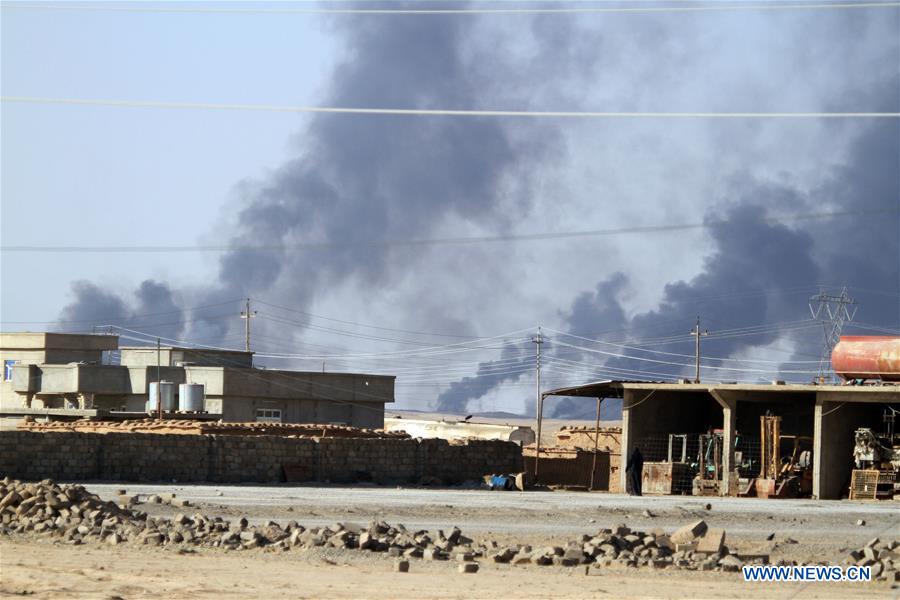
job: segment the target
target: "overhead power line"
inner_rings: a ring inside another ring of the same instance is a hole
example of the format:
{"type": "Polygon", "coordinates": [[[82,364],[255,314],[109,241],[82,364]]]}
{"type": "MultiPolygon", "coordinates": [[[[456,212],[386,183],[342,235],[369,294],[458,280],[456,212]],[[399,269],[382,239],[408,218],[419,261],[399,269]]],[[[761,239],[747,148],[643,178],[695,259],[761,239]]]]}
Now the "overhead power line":
{"type": "Polygon", "coordinates": [[[541,15],[606,14],[679,13],[752,11],[794,11],[892,8],[900,6],[898,2],[779,3],[745,3],[722,2],[717,4],[706,4],[690,6],[598,6],[489,8],[342,8],[317,7],[313,8],[297,7],[222,7],[194,6],[188,7],[168,5],[164,6],[120,5],[108,3],[95,5],[69,4],[4,4],[2,9],[57,11],[148,13],[231,14],[358,15],[541,15]]]}
{"type": "MultiPolygon", "coordinates": [[[[616,358],[621,358],[634,361],[676,366],[684,368],[689,368],[695,366],[688,363],[665,361],[643,357],[637,357],[620,353],[609,352],[593,348],[582,347],[559,341],[555,344],[565,347],[573,348],[586,352],[599,354],[616,358]]],[[[708,366],[704,368],[728,371],[743,372],[766,373],[776,373],[805,374],[810,373],[814,374],[818,371],[791,369],[768,370],[764,369],[745,368],[718,366],[708,366]]]]}
{"type": "MultiPolygon", "coordinates": [[[[100,246],[50,245],[10,245],[0,247],[0,252],[93,253],[144,253],[177,252],[274,251],[359,246],[387,247],[392,246],[422,246],[504,242],[533,241],[597,237],[615,235],[645,233],[656,233],[711,228],[731,224],[727,219],[710,219],[699,223],[666,224],[568,232],[551,232],[524,234],[399,240],[378,240],[305,242],[284,244],[240,245],[145,245],[123,246],[104,245],[100,246]]],[[[759,223],[780,224],[799,221],[856,216],[870,216],[900,212],[898,207],[793,214],[759,219],[759,223]]]]}
{"type": "Polygon", "coordinates": [[[426,332],[373,325],[329,317],[312,313],[294,308],[284,307],[253,298],[254,301],[269,307],[303,315],[307,317],[335,322],[344,324],[381,330],[386,331],[428,336],[446,337],[466,339],[482,339],[482,336],[476,336],[444,333],[432,332],[426,332]]]}
{"type": "Polygon", "coordinates": [[[900,118],[900,112],[801,112],[733,111],[555,111],[441,109],[353,107],[342,107],[224,103],[208,103],[138,100],[94,99],[26,96],[9,95],[0,97],[3,102],[38,104],[90,106],[103,106],[125,108],[179,109],[294,113],[318,113],[362,115],[453,117],[569,118],[632,119],[644,118],[657,119],[793,119],[900,118]]]}
{"type": "MultiPolygon", "coordinates": [[[[169,311],[119,316],[121,317],[106,315],[102,318],[105,320],[117,320],[119,325],[124,325],[137,322],[147,317],[176,314],[180,315],[189,312],[199,311],[203,309],[222,306],[238,302],[242,299],[235,299],[216,303],[198,306],[180,308],[175,310],[169,311]]],[[[95,324],[100,321],[96,319],[63,320],[56,319],[47,321],[12,321],[0,320],[0,324],[95,324]]],[[[197,319],[215,318],[197,315],[197,319]]]]}
{"type": "MultiPolygon", "coordinates": [[[[545,328],[551,332],[557,334],[607,346],[616,347],[622,349],[661,355],[674,356],[680,358],[695,358],[695,355],[648,349],[626,344],[622,344],[584,337],[548,328],[545,328]]],[[[710,356],[703,355],[704,360],[714,360],[726,362],[756,363],[771,364],[797,364],[801,363],[818,364],[819,361],[779,361],[756,359],[741,359],[710,356]]]]}

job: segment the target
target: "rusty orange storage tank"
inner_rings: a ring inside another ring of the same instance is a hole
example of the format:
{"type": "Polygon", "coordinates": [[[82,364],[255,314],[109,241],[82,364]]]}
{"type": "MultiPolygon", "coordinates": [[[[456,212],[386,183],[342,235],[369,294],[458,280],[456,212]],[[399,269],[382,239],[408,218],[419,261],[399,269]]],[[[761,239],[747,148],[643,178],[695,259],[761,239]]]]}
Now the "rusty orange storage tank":
{"type": "Polygon", "coordinates": [[[886,381],[900,381],[900,336],[842,336],[832,352],[831,360],[833,371],[844,379],[880,379],[886,381]]]}

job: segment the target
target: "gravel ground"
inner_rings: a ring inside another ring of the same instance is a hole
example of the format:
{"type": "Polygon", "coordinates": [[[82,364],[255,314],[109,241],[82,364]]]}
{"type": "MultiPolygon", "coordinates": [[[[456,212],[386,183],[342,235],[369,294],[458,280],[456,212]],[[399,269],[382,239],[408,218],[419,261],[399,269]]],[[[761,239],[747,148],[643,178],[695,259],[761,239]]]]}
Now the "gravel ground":
{"type": "MultiPolygon", "coordinates": [[[[266,549],[228,552],[216,548],[184,549],[142,546],[68,546],[48,539],[15,537],[0,540],[0,595],[27,595],[37,598],[323,598],[502,598],[667,597],[851,598],[898,597],[900,586],[886,582],[854,583],[757,584],[744,582],[739,573],[685,572],[668,569],[595,569],[498,565],[483,560],[478,575],[460,575],[453,561],[412,561],[408,575],[393,572],[393,560],[382,554],[327,548],[314,548],[280,553],[266,549]]],[[[808,564],[823,561],[838,565],[850,548],[857,548],[873,537],[900,538],[900,504],[799,500],[785,501],[749,499],[677,497],[644,497],[582,492],[494,492],[476,489],[433,489],[327,485],[164,485],[89,483],[85,487],[105,499],[114,499],[122,488],[144,501],[148,495],[171,493],[192,503],[187,507],[142,503],[136,507],[158,517],[199,512],[232,520],[245,515],[251,522],[295,520],[306,526],[348,522],[364,524],[375,518],[431,531],[459,526],[465,535],[492,539],[501,543],[564,544],[576,536],[620,523],[644,530],[659,528],[669,531],[699,518],[727,531],[726,544],[737,553],[765,552],[775,561],[782,558],[808,564]]]]}
{"type": "Polygon", "coordinates": [[[831,600],[897,598],[897,591],[885,583],[745,583],[738,573],[689,572],[645,569],[589,569],[577,568],[498,565],[482,562],[478,574],[458,574],[455,561],[412,561],[409,573],[394,573],[392,560],[382,555],[352,551],[326,553],[318,551],[281,553],[257,551],[223,553],[214,551],[180,554],[165,548],[91,546],[73,547],[37,542],[4,541],[1,555],[0,596],[25,596],[37,599],[86,599],[181,598],[220,600],[254,598],[277,599],[366,598],[419,600],[423,598],[484,599],[609,598],[772,598],[784,600],[822,598],[831,600]]]}
{"type": "MultiPolygon", "coordinates": [[[[728,545],[745,552],[769,552],[773,558],[793,558],[797,560],[837,560],[849,548],[859,547],[873,537],[900,538],[900,505],[896,502],[865,503],[844,501],[774,500],[678,496],[634,497],[617,494],[555,491],[498,492],[476,489],[437,489],[325,485],[165,485],[90,483],[85,486],[105,499],[113,499],[120,488],[143,498],[152,494],[175,493],[209,515],[230,518],[245,516],[252,522],[295,520],[305,525],[327,525],[341,520],[363,524],[377,518],[409,527],[432,530],[460,527],[465,533],[524,543],[543,543],[558,541],[620,523],[646,530],[661,528],[670,531],[695,519],[704,518],[710,526],[726,528],[728,545]],[[867,523],[863,526],[856,525],[860,518],[867,523]]],[[[155,516],[194,511],[144,503],[139,508],[155,516]]]]}

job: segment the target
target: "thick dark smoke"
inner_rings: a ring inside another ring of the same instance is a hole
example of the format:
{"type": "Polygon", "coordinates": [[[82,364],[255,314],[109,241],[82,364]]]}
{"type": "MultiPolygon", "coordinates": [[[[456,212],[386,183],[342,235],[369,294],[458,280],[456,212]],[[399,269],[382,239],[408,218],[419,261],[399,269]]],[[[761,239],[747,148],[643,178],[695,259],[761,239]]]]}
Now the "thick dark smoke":
{"type": "MultiPolygon", "coordinates": [[[[850,160],[827,173],[822,185],[807,193],[785,186],[743,179],[734,204],[727,208],[721,223],[718,217],[709,231],[716,249],[706,260],[703,271],[692,280],[668,283],[658,308],[627,319],[616,297],[627,283],[626,275],[617,273],[576,298],[566,319],[569,331],[579,333],[618,330],[630,331],[632,338],[683,335],[692,324],[691,316],[702,311],[711,326],[732,329],[762,324],[796,321],[810,317],[804,296],[776,293],[780,290],[809,290],[826,283],[834,293],[837,285],[846,285],[860,304],[857,319],[863,329],[869,323],[900,331],[900,212],[900,127],[879,125],[867,128],[854,144],[850,160]],[[860,216],[804,225],[783,225],[764,220],[775,210],[789,212],[824,210],[860,211],[860,216]],[[873,209],[885,211],[879,214],[866,214],[873,209]]],[[[823,333],[815,328],[796,332],[777,331],[722,339],[706,344],[711,355],[727,357],[783,339],[793,341],[797,349],[793,354],[773,356],[785,360],[816,360],[823,333]]],[[[591,353],[579,353],[577,359],[597,361],[599,373],[603,367],[652,372],[643,378],[654,379],[693,376],[691,369],[624,358],[609,358],[591,353]]],[[[582,401],[562,400],[554,411],[557,417],[590,418],[592,412],[582,401]]],[[[777,374],[742,371],[710,370],[708,376],[714,380],[774,379],[777,374]]],[[[667,357],[631,351],[623,353],[657,359],[667,357]]],[[[654,346],[674,352],[690,351],[683,344],[677,348],[654,346]]],[[[813,375],[797,374],[789,377],[810,380],[813,375]]],[[[900,106],[895,94],[893,111],[900,106]]],[[[852,322],[846,331],[855,330],[852,322]]]]}
{"type": "MultiPolygon", "coordinates": [[[[868,323],[900,332],[900,203],[900,126],[867,126],[853,143],[849,161],[826,172],[820,184],[808,192],[776,182],[755,180],[748,172],[734,177],[729,199],[707,215],[708,234],[714,245],[699,274],[688,281],[667,283],[657,308],[628,317],[621,300],[631,281],[625,273],[617,272],[599,282],[594,290],[577,295],[565,315],[566,330],[572,334],[603,338],[602,332],[616,332],[606,338],[621,343],[642,338],[684,337],[700,313],[708,329],[736,329],[764,324],[794,322],[810,318],[806,297],[819,285],[826,285],[833,294],[845,284],[860,305],[856,325],[848,324],[846,332],[877,334],[881,331],[864,329],[868,323]],[[795,223],[777,223],[777,214],[860,211],[859,216],[795,223]]],[[[704,341],[707,354],[726,358],[782,341],[787,349],[766,354],[770,360],[817,360],[821,352],[822,330],[815,327],[794,331],[777,330],[704,341]]],[[[691,368],[579,351],[558,345],[547,354],[596,365],[595,375],[583,379],[674,379],[694,376],[691,368]]],[[[451,386],[441,397],[441,403],[465,411],[467,402],[489,393],[495,386],[521,377],[484,378],[479,385],[451,386]]],[[[593,419],[594,405],[579,398],[549,401],[547,411],[557,418],[593,419]]],[[[706,369],[705,377],[715,380],[770,380],[779,377],[778,373],[744,370],[706,369]]],[[[570,343],[610,352],[671,362],[690,363],[690,359],[626,350],[567,339],[570,343]]],[[[619,418],[622,401],[610,398],[603,406],[603,419],[619,418]]],[[[692,346],[682,344],[656,345],[651,349],[690,354],[692,346]]],[[[900,110],[900,101],[896,93],[880,100],[884,110],[900,110]]],[[[711,362],[715,365],[743,369],[777,369],[756,364],[711,362]]],[[[812,374],[781,374],[792,380],[812,380],[812,374]]],[[[791,366],[789,370],[816,370],[813,365],[791,366]]]]}
{"type": "MultiPolygon", "coordinates": [[[[323,293],[347,284],[373,297],[390,290],[400,275],[429,267],[422,253],[358,242],[421,239],[460,224],[503,234],[526,222],[533,231],[552,227],[552,214],[533,215],[535,179],[568,158],[561,125],[518,120],[333,115],[314,115],[296,140],[295,156],[266,178],[240,184],[241,208],[214,283],[173,292],[165,285],[147,281],[128,299],[84,281],[73,284],[74,302],[62,311],[60,327],[75,322],[130,324],[153,335],[221,343],[240,321],[176,313],[177,309],[257,295],[302,310],[323,293]],[[319,249],[289,249],[308,242],[328,243],[319,249]],[[246,246],[281,244],[285,249],[251,250],[246,246]]],[[[820,85],[822,63],[842,59],[830,39],[864,39],[876,18],[850,17],[818,20],[814,39],[796,35],[807,22],[782,18],[750,21],[728,53],[710,49],[704,21],[656,19],[620,21],[598,20],[583,28],[561,18],[483,23],[470,18],[342,18],[337,28],[348,49],[320,104],[345,107],[476,108],[497,107],[635,109],[748,109],[900,110],[897,77],[873,92],[847,94],[853,83],[820,85]],[[760,35],[766,39],[784,37],[800,57],[779,65],[752,61],[760,35]],[[824,90],[838,97],[840,106],[823,106],[816,94],[824,90]],[[771,86],[791,81],[784,107],[771,86]],[[718,87],[708,81],[716,73],[729,75],[718,87]],[[525,51],[514,42],[530,35],[525,51]],[[747,70],[748,83],[731,77],[747,70]]],[[[645,163],[666,162],[666,156],[636,151],[679,131],[688,131],[734,155],[725,184],[711,173],[717,203],[700,200],[709,190],[685,189],[683,194],[699,194],[690,221],[706,215],[711,246],[700,273],[686,281],[670,280],[657,307],[634,316],[624,299],[637,278],[627,272],[614,273],[574,296],[569,291],[541,315],[521,315],[526,322],[539,322],[562,305],[565,330],[580,335],[617,330],[616,341],[687,333],[699,312],[710,330],[807,319],[806,298],[772,291],[847,284],[860,302],[859,321],[899,328],[900,222],[896,214],[780,224],[767,219],[780,214],[898,207],[899,130],[895,119],[865,127],[856,122],[827,124],[842,150],[851,131],[860,132],[845,164],[829,167],[826,159],[812,155],[805,163],[821,170],[820,184],[808,188],[758,173],[756,163],[773,141],[754,131],[756,124],[659,131],[628,121],[635,138],[626,140],[615,162],[638,188],[651,172],[645,163]]],[[[524,376],[500,374],[502,366],[534,360],[529,350],[507,345],[499,359],[483,363],[475,374],[451,385],[437,400],[440,409],[464,413],[468,403],[524,376]]],[[[608,367],[675,377],[686,374],[679,368],[580,352],[547,344],[543,350],[569,360],[596,363],[598,379],[608,367]]],[[[707,343],[710,354],[727,357],[782,340],[777,332],[764,335],[729,338],[707,343]]],[[[817,359],[816,331],[786,334],[784,359],[817,359]]],[[[504,270],[498,258],[490,264],[461,267],[462,279],[504,270]]],[[[560,403],[556,415],[572,416],[591,412],[590,403],[560,403]]],[[[597,201],[615,217],[615,186],[597,192],[597,201]]],[[[433,321],[467,322],[465,311],[433,315],[433,321]]],[[[600,142],[618,130],[605,124],[596,128],[600,142]]],[[[753,374],[722,372],[717,379],[746,379],[753,374]]],[[[683,182],[663,178],[656,186],[680,187],[683,182]]],[[[474,312],[485,299],[478,297],[466,307],[474,312]]],[[[573,210],[560,198],[559,213],[573,210]]],[[[869,57],[874,41],[857,55],[869,57]]],[[[665,216],[669,207],[647,206],[665,216]]],[[[441,292],[424,288],[419,292],[435,297],[441,292]]],[[[661,348],[684,353],[684,346],[661,348]]],[[[698,140],[684,139],[686,150],[698,140]]],[[[645,246],[660,249],[653,238],[645,246]]]]}
{"type": "Polygon", "coordinates": [[[453,383],[438,396],[436,409],[440,412],[445,412],[461,414],[465,412],[469,401],[480,398],[489,391],[506,382],[517,381],[521,375],[521,368],[526,365],[530,366],[534,364],[534,358],[526,353],[529,348],[518,345],[508,343],[504,345],[499,359],[480,363],[475,375],[465,377],[453,383]]]}
{"type": "MultiPolygon", "coordinates": [[[[419,118],[379,116],[316,115],[297,139],[297,155],[266,180],[246,182],[239,188],[244,197],[230,251],[221,258],[217,283],[192,300],[203,305],[229,298],[264,295],[302,309],[319,292],[353,278],[360,285],[373,290],[388,283],[391,246],[359,244],[368,240],[404,240],[426,237],[450,217],[502,232],[529,209],[531,178],[540,163],[562,155],[557,133],[545,126],[489,119],[419,118]],[[327,242],[328,248],[307,250],[253,250],[245,246],[301,243],[313,241],[327,242]]],[[[338,30],[349,43],[349,55],[333,74],[330,89],[322,104],[343,107],[476,108],[491,104],[484,91],[491,86],[490,71],[484,64],[474,64],[465,52],[472,21],[466,18],[380,19],[343,17],[338,30]]],[[[234,323],[199,316],[192,327],[192,336],[213,343],[225,336],[234,323]]],[[[88,311],[76,289],[76,303],[69,310],[88,311]]],[[[417,257],[408,251],[398,262],[407,267],[417,257]]]]}
{"type": "MultiPolygon", "coordinates": [[[[366,246],[360,240],[400,240],[426,237],[450,217],[502,230],[512,222],[502,200],[511,197],[521,211],[528,211],[530,172],[556,148],[553,133],[542,127],[524,127],[489,119],[400,118],[384,116],[319,115],[299,140],[301,155],[278,170],[270,180],[259,183],[241,214],[234,246],[314,240],[338,244],[327,249],[297,252],[236,249],[223,256],[215,297],[236,297],[273,290],[296,307],[308,304],[317,291],[352,278],[361,286],[377,289],[387,284],[391,246],[366,246]]],[[[341,30],[352,45],[350,57],[336,69],[326,104],[347,107],[476,107],[485,104],[484,81],[463,56],[470,24],[463,19],[343,20],[341,30]]],[[[407,267],[414,257],[405,256],[397,261],[407,267]]]]}
{"type": "Polygon", "coordinates": [[[149,280],[144,280],[134,292],[134,301],[130,302],[87,281],[80,280],[72,283],[72,291],[75,297],[74,301],[63,308],[61,312],[59,326],[63,331],[93,331],[95,327],[113,325],[141,331],[151,331],[155,335],[170,338],[180,338],[185,328],[183,313],[173,298],[173,294],[167,284],[149,280]]]}

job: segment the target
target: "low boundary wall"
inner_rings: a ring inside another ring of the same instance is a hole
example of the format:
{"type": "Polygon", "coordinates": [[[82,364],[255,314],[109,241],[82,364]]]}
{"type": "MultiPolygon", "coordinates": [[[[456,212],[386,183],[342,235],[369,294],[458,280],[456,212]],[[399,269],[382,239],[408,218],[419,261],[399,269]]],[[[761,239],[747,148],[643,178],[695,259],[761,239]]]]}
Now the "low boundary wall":
{"type": "Polygon", "coordinates": [[[302,475],[299,480],[345,482],[370,480],[380,483],[416,482],[423,478],[437,478],[446,484],[480,479],[485,474],[523,471],[521,448],[513,442],[474,440],[462,445],[451,445],[444,439],[295,438],[271,436],[130,434],[126,433],[38,433],[23,431],[0,432],[0,475],[27,480],[53,479],[66,481],[95,480],[234,483],[239,482],[277,482],[285,480],[284,467],[302,475]]]}

